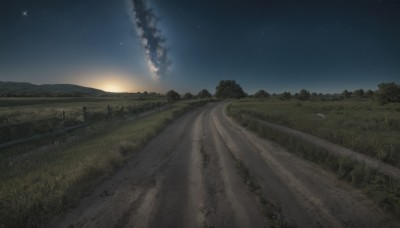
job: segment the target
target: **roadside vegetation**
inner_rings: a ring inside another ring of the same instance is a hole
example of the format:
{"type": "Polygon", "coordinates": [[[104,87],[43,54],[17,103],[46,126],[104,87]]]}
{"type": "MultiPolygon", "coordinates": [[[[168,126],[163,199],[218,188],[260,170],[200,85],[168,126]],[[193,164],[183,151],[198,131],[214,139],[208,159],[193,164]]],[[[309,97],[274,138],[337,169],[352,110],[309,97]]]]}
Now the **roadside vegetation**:
{"type": "MultiPolygon", "coordinates": [[[[308,91],[303,90],[293,96],[287,92],[280,95],[267,96],[265,91],[257,92],[254,97],[235,101],[227,106],[227,113],[240,124],[255,132],[262,137],[275,141],[290,151],[319,164],[337,174],[338,178],[345,180],[364,191],[381,207],[394,214],[400,215],[400,180],[383,175],[372,169],[347,157],[338,157],[319,147],[314,144],[262,124],[262,120],[290,127],[330,141],[394,166],[400,169],[400,103],[390,102],[381,102],[382,91],[376,91],[377,97],[365,97],[364,92],[362,96],[352,93],[350,97],[334,96],[311,95],[308,91]]],[[[393,95],[392,98],[385,98],[384,101],[394,101],[393,95]]]]}
{"type": "Polygon", "coordinates": [[[139,118],[120,120],[107,126],[107,128],[89,135],[82,135],[75,140],[38,149],[24,153],[12,154],[2,154],[0,166],[0,227],[23,227],[27,226],[36,227],[43,225],[56,215],[62,214],[67,209],[77,203],[81,197],[107,176],[111,174],[133,156],[135,152],[143,146],[171,121],[187,111],[209,102],[205,100],[196,100],[179,102],[170,105],[163,110],[139,118]]]}
{"type": "Polygon", "coordinates": [[[13,142],[18,141],[32,137],[36,137],[57,131],[70,129],[78,126],[89,125],[107,120],[112,121],[121,119],[134,117],[149,111],[163,108],[168,102],[162,97],[149,97],[125,98],[95,98],[97,97],[80,98],[0,98],[0,148],[4,148],[4,146],[13,142]]]}
{"type": "Polygon", "coordinates": [[[230,107],[232,112],[290,127],[328,140],[392,165],[400,167],[400,104],[393,104],[382,106],[373,103],[366,100],[350,100],[327,102],[302,102],[297,100],[288,102],[276,100],[264,101],[248,99],[233,103],[230,107]]]}

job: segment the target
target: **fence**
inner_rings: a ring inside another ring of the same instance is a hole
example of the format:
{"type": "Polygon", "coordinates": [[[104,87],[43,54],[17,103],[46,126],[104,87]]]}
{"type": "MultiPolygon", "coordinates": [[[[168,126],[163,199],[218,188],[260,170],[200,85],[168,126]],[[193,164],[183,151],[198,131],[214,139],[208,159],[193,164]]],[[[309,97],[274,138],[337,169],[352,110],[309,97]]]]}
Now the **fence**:
{"type": "Polygon", "coordinates": [[[12,146],[51,136],[63,134],[89,125],[99,121],[114,121],[137,116],[143,113],[149,112],[156,109],[160,109],[166,105],[166,102],[153,102],[151,103],[146,103],[142,104],[138,103],[125,106],[113,106],[107,105],[103,111],[92,111],[84,106],[82,107],[79,115],[74,114],[73,116],[77,116],[80,118],[68,118],[69,113],[63,110],[56,116],[51,118],[47,118],[12,124],[8,123],[4,125],[0,126],[0,149],[3,149],[12,146]]]}

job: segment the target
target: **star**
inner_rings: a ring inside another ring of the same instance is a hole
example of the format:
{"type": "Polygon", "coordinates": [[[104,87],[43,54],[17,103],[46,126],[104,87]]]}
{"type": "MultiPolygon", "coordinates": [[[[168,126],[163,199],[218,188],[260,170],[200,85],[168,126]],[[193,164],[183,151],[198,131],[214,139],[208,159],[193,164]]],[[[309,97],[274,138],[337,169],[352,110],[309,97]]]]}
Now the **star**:
{"type": "Polygon", "coordinates": [[[25,17],[29,16],[28,15],[28,11],[26,10],[22,12],[22,15],[25,17]]]}
{"type": "Polygon", "coordinates": [[[122,46],[125,44],[122,42],[120,42],[119,45],[122,46]]]}

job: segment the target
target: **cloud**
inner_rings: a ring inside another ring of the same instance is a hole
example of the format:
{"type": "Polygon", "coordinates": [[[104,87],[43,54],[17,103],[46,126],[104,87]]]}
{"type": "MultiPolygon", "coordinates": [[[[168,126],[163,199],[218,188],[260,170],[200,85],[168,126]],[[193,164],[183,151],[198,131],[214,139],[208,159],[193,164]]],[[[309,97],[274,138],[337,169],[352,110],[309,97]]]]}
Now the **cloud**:
{"type": "Polygon", "coordinates": [[[148,7],[145,0],[132,0],[133,6],[134,19],[137,29],[137,31],[142,41],[142,44],[145,49],[145,51],[149,67],[153,75],[154,79],[159,80],[166,76],[168,73],[171,62],[168,56],[168,50],[166,46],[166,39],[162,36],[161,32],[157,27],[157,18],[154,13],[152,9],[148,7]]]}

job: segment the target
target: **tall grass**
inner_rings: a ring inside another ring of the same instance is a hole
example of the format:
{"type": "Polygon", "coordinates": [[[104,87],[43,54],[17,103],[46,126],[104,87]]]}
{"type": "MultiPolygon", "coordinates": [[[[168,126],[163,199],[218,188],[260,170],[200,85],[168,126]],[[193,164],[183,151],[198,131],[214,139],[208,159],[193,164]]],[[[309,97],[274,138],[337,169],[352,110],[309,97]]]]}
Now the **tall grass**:
{"type": "Polygon", "coordinates": [[[6,163],[1,163],[0,184],[0,227],[35,227],[44,225],[54,216],[62,213],[70,206],[77,203],[82,195],[102,180],[102,178],[114,172],[119,167],[150,139],[156,135],[167,123],[191,109],[205,103],[206,101],[184,102],[174,104],[168,109],[131,121],[126,121],[112,129],[91,136],[83,140],[62,144],[55,149],[39,151],[21,156],[6,163]]]}

